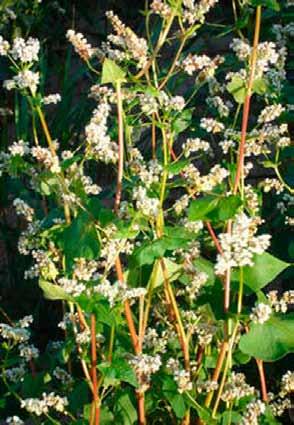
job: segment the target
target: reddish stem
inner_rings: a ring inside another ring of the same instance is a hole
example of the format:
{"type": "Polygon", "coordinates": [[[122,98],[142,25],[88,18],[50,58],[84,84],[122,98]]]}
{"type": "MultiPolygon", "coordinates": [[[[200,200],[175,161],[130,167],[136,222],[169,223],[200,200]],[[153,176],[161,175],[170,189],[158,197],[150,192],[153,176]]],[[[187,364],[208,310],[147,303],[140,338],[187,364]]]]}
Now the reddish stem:
{"type": "Polygon", "coordinates": [[[220,244],[218,239],[209,221],[205,221],[205,224],[209,232],[214,243],[216,247],[216,248],[220,254],[223,254],[223,251],[220,244]]]}
{"type": "Polygon", "coordinates": [[[260,381],[261,390],[262,398],[263,401],[266,402],[268,401],[268,397],[266,381],[264,369],[264,364],[262,360],[258,359],[256,359],[256,362],[258,369],[260,381]]]}

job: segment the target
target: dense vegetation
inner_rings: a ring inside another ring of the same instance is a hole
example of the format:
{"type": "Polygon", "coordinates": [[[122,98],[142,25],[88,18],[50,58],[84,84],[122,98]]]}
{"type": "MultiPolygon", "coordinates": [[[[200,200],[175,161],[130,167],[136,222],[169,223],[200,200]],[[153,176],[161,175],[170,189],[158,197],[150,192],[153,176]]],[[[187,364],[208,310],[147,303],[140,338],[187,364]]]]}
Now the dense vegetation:
{"type": "Polygon", "coordinates": [[[2,1],[0,8],[0,54],[2,89],[0,109],[1,131],[0,175],[1,193],[1,231],[0,416],[6,424],[166,424],[264,424],[288,424],[291,419],[291,400],[294,390],[294,373],[289,366],[294,353],[293,282],[293,200],[294,184],[291,127],[293,120],[293,90],[289,50],[293,36],[293,4],[274,0],[234,0],[230,2],[211,0],[158,0],[142,2],[49,2],[34,0],[2,1]]]}

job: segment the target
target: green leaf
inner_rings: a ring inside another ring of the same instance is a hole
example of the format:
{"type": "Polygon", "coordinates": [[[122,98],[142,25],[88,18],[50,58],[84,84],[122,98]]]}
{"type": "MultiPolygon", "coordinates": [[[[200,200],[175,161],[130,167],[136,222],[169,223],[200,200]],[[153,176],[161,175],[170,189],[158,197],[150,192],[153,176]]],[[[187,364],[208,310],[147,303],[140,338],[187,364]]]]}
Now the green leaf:
{"type": "MultiPolygon", "coordinates": [[[[152,289],[154,289],[160,286],[164,283],[164,278],[163,274],[162,269],[158,260],[156,260],[154,264],[150,279],[149,278],[149,283],[150,287],[152,281],[152,289]]],[[[182,266],[175,263],[167,258],[165,258],[164,261],[166,267],[168,279],[171,282],[177,279],[179,276],[182,270],[182,266]]]]}
{"type": "Polygon", "coordinates": [[[231,218],[235,215],[239,208],[242,204],[242,201],[240,197],[235,195],[230,195],[227,197],[219,198],[218,201],[217,207],[209,213],[209,211],[207,215],[208,218],[213,221],[223,221],[227,220],[231,218]]]}
{"type": "Polygon", "coordinates": [[[63,171],[67,169],[72,165],[75,163],[80,161],[83,157],[83,156],[84,155],[80,154],[67,159],[63,160],[61,164],[61,168],[63,171]]]}
{"type": "MultiPolygon", "coordinates": [[[[87,404],[89,400],[89,390],[86,382],[82,381],[76,383],[74,389],[70,393],[68,399],[69,397],[69,407],[71,412],[75,414],[81,409],[85,410],[84,411],[84,415],[86,416],[87,415],[88,407],[86,407],[90,405],[87,404]]],[[[84,419],[86,419],[85,416],[84,419]]]]}
{"type": "Polygon", "coordinates": [[[115,62],[107,58],[103,62],[101,83],[104,84],[110,83],[115,84],[118,82],[121,82],[125,80],[125,75],[126,75],[123,69],[118,66],[115,62]]]}
{"type": "MultiPolygon", "coordinates": [[[[256,254],[254,258],[254,266],[251,267],[247,266],[243,268],[244,276],[244,282],[252,291],[256,292],[265,286],[278,276],[283,270],[284,270],[291,265],[283,261],[266,252],[262,254],[256,254]]],[[[237,281],[239,278],[239,270],[234,270],[232,274],[232,279],[237,281]]]]}
{"type": "Polygon", "coordinates": [[[185,160],[180,160],[170,164],[165,167],[170,174],[175,175],[179,173],[189,164],[190,160],[188,159],[183,159],[185,160]]]}
{"type": "Polygon", "coordinates": [[[218,203],[218,198],[210,196],[206,196],[204,197],[199,199],[193,200],[190,204],[188,212],[188,216],[189,220],[194,221],[207,219],[207,214],[212,211],[217,207],[218,203]]]}
{"type": "Polygon", "coordinates": [[[75,258],[84,258],[88,260],[97,259],[100,253],[100,242],[98,238],[98,234],[94,223],[88,215],[87,213],[80,213],[64,231],[61,243],[65,255],[67,268],[72,266],[75,258]]]}
{"type": "Polygon", "coordinates": [[[276,11],[278,11],[280,10],[280,6],[277,0],[250,0],[250,4],[253,6],[259,6],[259,5],[267,7],[276,11]]]}
{"type": "Polygon", "coordinates": [[[169,234],[162,237],[153,241],[149,241],[143,244],[138,248],[134,250],[133,254],[130,259],[130,266],[141,266],[145,264],[151,264],[155,261],[153,260],[163,257],[166,251],[172,251],[179,248],[183,248],[186,246],[193,236],[192,234],[187,235],[183,230],[180,236],[175,229],[175,233],[173,237],[169,234]]]}
{"type": "Polygon", "coordinates": [[[172,130],[175,134],[179,134],[181,133],[189,127],[192,119],[192,109],[185,109],[184,111],[177,115],[175,119],[172,123],[172,130]]]}
{"type": "Polygon", "coordinates": [[[125,359],[117,357],[117,358],[114,357],[111,363],[109,362],[104,362],[99,365],[98,368],[102,373],[104,378],[103,386],[116,385],[120,385],[120,382],[126,382],[134,387],[138,387],[138,384],[135,373],[133,369],[125,359]]]}
{"type": "Polygon", "coordinates": [[[213,263],[208,260],[202,257],[199,257],[193,261],[193,263],[197,270],[198,270],[207,274],[208,276],[208,280],[206,284],[209,285],[213,285],[215,281],[215,275],[213,263]]]}
{"type": "Polygon", "coordinates": [[[122,425],[133,425],[136,423],[137,419],[137,411],[132,402],[129,394],[126,393],[121,395],[118,399],[115,404],[115,421],[112,423],[116,423],[122,425]]]}
{"type": "Polygon", "coordinates": [[[244,81],[241,77],[235,76],[234,76],[231,81],[227,84],[227,91],[232,94],[232,95],[237,103],[244,103],[245,98],[247,93],[246,86],[244,81]]]}
{"type": "Polygon", "coordinates": [[[60,287],[59,286],[46,281],[40,278],[39,282],[39,286],[42,290],[45,298],[51,300],[62,300],[73,301],[73,298],[60,287]]]}
{"type": "Polygon", "coordinates": [[[228,425],[235,424],[237,425],[241,423],[242,421],[242,416],[237,412],[231,411],[227,411],[223,413],[221,417],[222,419],[221,425],[228,425]]]}
{"type": "Polygon", "coordinates": [[[176,415],[179,419],[183,418],[187,409],[186,405],[185,404],[185,400],[183,395],[178,393],[178,390],[177,385],[174,380],[170,376],[166,376],[163,383],[162,387],[163,393],[165,397],[170,404],[176,415]]]}
{"type": "Polygon", "coordinates": [[[261,95],[265,94],[268,90],[268,86],[266,80],[263,78],[257,78],[259,79],[255,79],[253,83],[252,90],[253,92],[258,94],[261,95]]]}
{"type": "Polygon", "coordinates": [[[256,324],[252,323],[249,332],[241,337],[239,345],[240,350],[246,354],[248,354],[253,357],[266,361],[275,361],[294,351],[294,313],[278,316],[273,316],[263,324],[256,324]]]}

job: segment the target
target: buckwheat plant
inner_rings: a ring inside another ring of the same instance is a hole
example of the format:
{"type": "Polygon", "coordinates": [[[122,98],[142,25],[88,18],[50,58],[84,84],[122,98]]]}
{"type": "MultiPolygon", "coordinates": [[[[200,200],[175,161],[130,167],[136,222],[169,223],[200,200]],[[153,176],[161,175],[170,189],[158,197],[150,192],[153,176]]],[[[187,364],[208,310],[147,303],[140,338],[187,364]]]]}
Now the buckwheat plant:
{"type": "Polygon", "coordinates": [[[217,7],[217,0],[153,0],[145,10],[146,36],[139,35],[123,23],[112,10],[105,13],[112,30],[102,45],[93,47],[81,33],[69,28],[65,37],[89,69],[95,82],[88,93],[95,105],[80,139],[73,137],[68,149],[61,149],[58,137],[47,123],[46,105],[63,101],[58,93],[41,94],[39,64],[40,42],[35,38],[7,40],[0,36],[0,54],[11,63],[12,76],[3,83],[7,91],[15,90],[25,97],[30,109],[31,137],[27,140],[15,140],[1,156],[1,172],[23,181],[30,197],[13,199],[15,210],[26,222],[18,243],[19,252],[33,260],[24,277],[35,280],[48,300],[62,300],[64,315],[58,326],[64,334],[64,340],[51,342],[43,352],[29,342],[35,332],[28,330],[33,319],[30,315],[15,323],[0,323],[2,383],[20,408],[5,423],[21,424],[31,415],[34,423],[147,424],[274,424],[290,405],[293,392],[293,372],[289,371],[282,378],[280,391],[276,394],[268,392],[264,361],[274,361],[293,351],[293,314],[288,311],[294,300],[293,292],[266,291],[266,285],[290,265],[271,254],[271,235],[265,232],[267,217],[262,217],[263,192],[276,191],[282,213],[288,226],[294,225],[289,210],[293,202],[293,188],[283,175],[283,154],[291,145],[286,119],[289,106],[282,103],[288,38],[293,34],[293,28],[275,25],[269,41],[260,41],[262,14],[278,7],[277,1],[245,1],[233,13],[248,12],[254,26],[252,37],[246,39],[239,28],[231,39],[229,57],[209,54],[193,44],[208,16],[217,7]],[[240,368],[250,361],[255,377],[249,381],[240,368]],[[262,182],[254,178],[257,170],[270,168],[271,174],[262,182]],[[107,170],[114,179],[105,186],[101,170],[107,170]]]}

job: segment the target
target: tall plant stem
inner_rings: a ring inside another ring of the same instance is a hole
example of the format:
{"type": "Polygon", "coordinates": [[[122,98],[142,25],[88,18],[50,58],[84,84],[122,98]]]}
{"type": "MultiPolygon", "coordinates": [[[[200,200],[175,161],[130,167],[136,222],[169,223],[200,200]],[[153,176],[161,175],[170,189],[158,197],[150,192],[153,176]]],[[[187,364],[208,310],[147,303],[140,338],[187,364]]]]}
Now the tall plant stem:
{"type": "Polygon", "coordinates": [[[178,61],[186,42],[187,38],[188,37],[184,35],[181,40],[180,45],[175,56],[171,66],[167,74],[159,86],[159,89],[162,90],[169,80],[169,79],[173,72],[176,66],[178,61]]]}
{"type": "Polygon", "coordinates": [[[227,346],[227,351],[226,349],[227,354],[225,363],[222,377],[218,391],[213,409],[212,415],[213,419],[216,415],[221,398],[221,397],[225,383],[227,378],[227,374],[230,366],[233,347],[235,342],[236,337],[239,326],[239,322],[237,320],[237,323],[236,323],[230,339],[227,346]]]}
{"type": "MultiPolygon", "coordinates": [[[[117,81],[116,85],[117,103],[118,132],[118,161],[117,180],[114,210],[117,215],[118,213],[121,201],[124,159],[124,138],[123,115],[123,109],[121,87],[121,82],[117,81]]],[[[129,302],[127,299],[124,304],[124,310],[134,351],[137,355],[141,353],[141,347],[134,323],[129,302]]],[[[146,425],[145,412],[145,401],[143,392],[137,392],[138,420],[139,425],[146,425]]],[[[118,255],[115,261],[115,267],[118,280],[121,284],[124,282],[123,270],[121,261],[119,255],[118,255]]]]}
{"type": "MultiPolygon", "coordinates": [[[[43,130],[50,151],[52,155],[52,156],[56,157],[57,155],[51,135],[44,115],[40,107],[36,105],[36,110],[38,114],[43,130]]],[[[70,224],[71,221],[70,210],[68,205],[67,202],[64,202],[64,211],[65,219],[67,224],[70,224]]],[[[61,176],[62,184],[64,184],[64,178],[63,173],[61,176]]]]}
{"type": "Polygon", "coordinates": [[[95,421],[94,422],[95,425],[99,425],[100,421],[100,411],[98,390],[97,381],[97,369],[96,371],[97,363],[96,338],[96,321],[95,314],[91,314],[91,366],[93,389],[93,402],[95,407],[94,410],[95,421]]]}
{"type": "MultiPolygon", "coordinates": [[[[223,366],[224,361],[228,348],[228,342],[224,341],[222,344],[219,355],[218,356],[216,367],[215,369],[211,380],[217,383],[223,366]]],[[[214,392],[212,391],[210,392],[209,392],[205,400],[205,407],[209,407],[211,403],[213,396],[214,392]]]]}
{"type": "MultiPolygon", "coordinates": [[[[132,314],[130,306],[128,300],[126,300],[124,304],[124,308],[126,320],[127,322],[134,351],[137,355],[139,353],[139,349],[138,338],[136,330],[132,316],[132,314]]],[[[122,266],[121,261],[119,257],[117,257],[115,263],[115,267],[118,281],[122,283],[124,280],[122,266]]]]}
{"type": "Polygon", "coordinates": [[[157,43],[150,58],[142,69],[135,76],[136,80],[137,79],[141,78],[144,74],[146,74],[153,62],[155,58],[156,58],[159,51],[165,42],[166,39],[170,30],[172,24],[175,17],[175,12],[173,12],[168,19],[165,29],[161,32],[160,33],[157,43]]]}
{"type": "Polygon", "coordinates": [[[266,402],[268,401],[268,397],[266,381],[264,369],[264,365],[262,360],[258,359],[256,359],[256,362],[259,374],[261,390],[262,398],[263,401],[266,402]]]}
{"type": "MultiPolygon", "coordinates": [[[[256,13],[254,37],[252,52],[250,60],[250,71],[246,95],[243,108],[241,131],[241,138],[239,148],[236,173],[233,190],[233,194],[236,194],[239,188],[240,182],[244,181],[244,167],[245,149],[249,116],[250,110],[251,97],[254,80],[257,58],[257,52],[260,32],[261,20],[261,6],[257,6],[256,13]]],[[[230,305],[230,291],[231,271],[229,267],[226,274],[225,283],[224,306],[225,312],[228,312],[230,305]]],[[[232,227],[232,222],[233,221],[229,220],[227,229],[227,233],[231,235],[232,227]]],[[[244,186],[242,183],[242,187],[244,186]]]]}
{"type": "Polygon", "coordinates": [[[122,187],[123,172],[124,160],[124,143],[123,120],[123,112],[122,101],[121,86],[121,82],[117,81],[116,85],[117,103],[118,128],[118,160],[117,181],[115,201],[115,205],[114,207],[116,214],[118,211],[121,199],[122,187]]]}
{"type": "Polygon", "coordinates": [[[163,258],[160,260],[164,281],[165,286],[172,308],[172,310],[176,320],[178,334],[180,343],[183,353],[185,367],[186,371],[190,369],[190,364],[189,349],[188,342],[184,328],[179,310],[177,304],[172,288],[169,281],[167,269],[163,258]]]}
{"type": "Polygon", "coordinates": [[[244,164],[245,148],[247,132],[249,116],[251,99],[252,89],[254,81],[257,59],[257,54],[259,39],[261,23],[261,6],[257,6],[256,12],[255,27],[253,46],[250,62],[250,71],[246,95],[243,108],[242,122],[241,133],[241,138],[239,148],[237,168],[234,186],[233,193],[236,194],[240,183],[240,180],[244,178],[244,164]]]}

